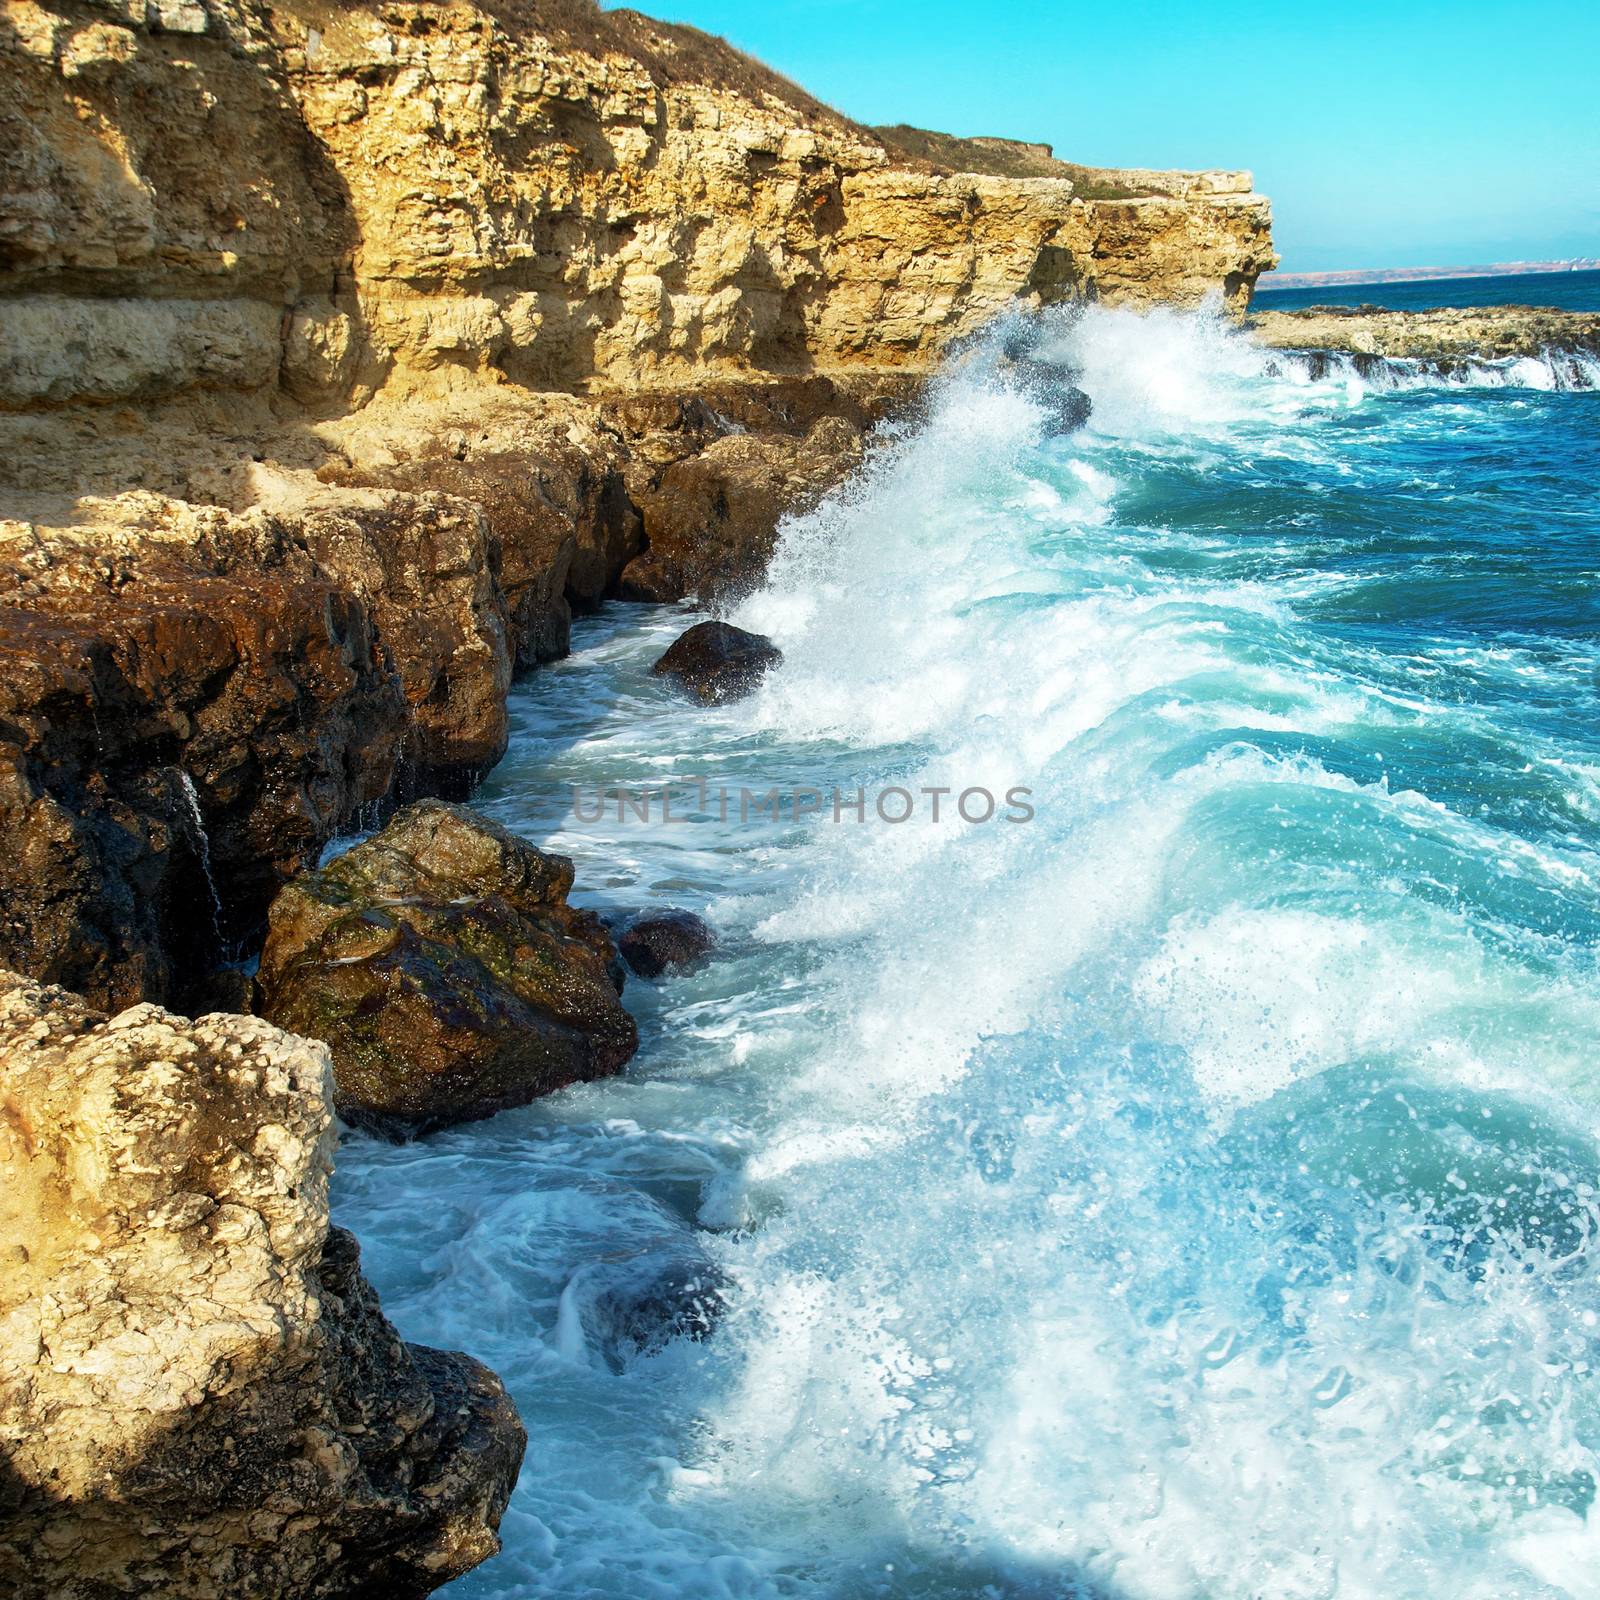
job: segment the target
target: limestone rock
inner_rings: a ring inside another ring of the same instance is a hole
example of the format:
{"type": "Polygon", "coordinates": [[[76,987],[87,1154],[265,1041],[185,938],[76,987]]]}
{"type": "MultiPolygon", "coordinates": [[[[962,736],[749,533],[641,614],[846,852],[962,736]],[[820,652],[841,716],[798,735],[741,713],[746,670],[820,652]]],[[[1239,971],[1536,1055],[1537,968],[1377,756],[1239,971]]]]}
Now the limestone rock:
{"type": "Polygon", "coordinates": [[[703,919],[686,911],[674,910],[641,916],[630,923],[618,940],[619,952],[632,970],[641,977],[654,978],[668,972],[686,970],[702,963],[716,948],[716,934],[703,919]]]}
{"type": "Polygon", "coordinates": [[[919,391],[915,380],[889,375],[837,380],[817,375],[805,378],[705,387],[688,391],[646,391],[606,401],[601,418],[621,435],[626,448],[629,491],[641,509],[647,549],[626,564],[619,588],[625,598],[660,601],[696,596],[706,604],[735,596],[759,582],[775,544],[782,517],[807,509],[861,461],[866,433],[878,423],[907,409],[919,391]]]}
{"type": "Polygon", "coordinates": [[[86,332],[55,347],[49,395],[109,398],[225,381],[244,389],[278,380],[306,404],[385,384],[413,394],[511,381],[534,389],[702,381],[714,374],[931,366],[941,350],[1014,301],[1198,302],[1214,293],[1241,309],[1255,275],[1272,262],[1268,208],[1244,173],[1101,172],[1034,155],[1023,176],[995,160],[995,142],[944,141],[934,159],[833,112],[718,41],[635,15],[540,4],[257,5],[251,0],[170,0],[108,16],[89,0],[16,0],[0,50],[0,261],[6,318],[60,315],[27,302],[73,275],[93,286],[72,311],[86,332]],[[241,365],[199,331],[217,315],[249,321],[251,358],[241,365]],[[124,349],[144,316],[178,318],[171,335],[124,349]],[[279,361],[257,339],[277,322],[279,361]]]}
{"type": "Polygon", "coordinates": [[[621,968],[609,936],[596,916],[566,904],[573,867],[459,807],[429,800],[406,808],[379,834],[285,888],[273,905],[260,971],[263,1016],[328,1043],[333,1054],[338,1111],[348,1119],[397,1139],[488,1115],[572,1083],[617,1072],[637,1049],[637,1026],[620,1004],[621,968]]]}
{"type": "Polygon", "coordinates": [[[107,1021],[70,995],[0,972],[1,1230],[6,1262],[0,1293],[0,1586],[17,1600],[93,1600],[157,1594],[179,1600],[234,1596],[424,1595],[490,1555],[526,1440],[519,1420],[495,1376],[469,1358],[402,1343],[360,1274],[354,1239],[328,1224],[327,1183],[333,1147],[328,1052],[255,1019],[214,1015],[192,1023],[145,1004],[107,1021]]]}
{"type": "Polygon", "coordinates": [[[246,390],[261,388],[275,377],[280,361],[279,314],[273,306],[257,301],[125,298],[101,300],[44,293],[25,297],[0,313],[0,410],[155,397],[193,389],[246,390]]]}
{"type": "Polygon", "coordinates": [[[705,621],[690,628],[674,642],[652,666],[652,674],[670,679],[677,687],[703,704],[722,704],[752,693],[768,671],[782,660],[781,652],[765,637],[720,621],[705,621]]]}
{"type": "Polygon", "coordinates": [[[1600,314],[1510,306],[1404,312],[1365,308],[1323,307],[1291,312],[1267,311],[1254,313],[1247,324],[1256,338],[1269,346],[1294,350],[1326,350],[1441,363],[1513,357],[1539,357],[1548,352],[1570,351],[1600,353],[1600,314]]]}

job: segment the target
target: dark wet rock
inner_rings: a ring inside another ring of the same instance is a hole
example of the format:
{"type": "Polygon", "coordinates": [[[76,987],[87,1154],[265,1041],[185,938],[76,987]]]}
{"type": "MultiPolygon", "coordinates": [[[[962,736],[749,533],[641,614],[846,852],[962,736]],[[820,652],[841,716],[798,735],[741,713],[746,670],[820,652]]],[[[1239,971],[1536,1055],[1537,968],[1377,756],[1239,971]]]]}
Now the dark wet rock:
{"type": "Polygon", "coordinates": [[[652,666],[652,674],[670,678],[678,687],[704,704],[716,704],[736,700],[754,691],[766,673],[783,659],[781,653],[768,638],[720,621],[706,621],[693,626],[680,636],[652,666]]]}
{"type": "Polygon", "coordinates": [[[254,974],[237,966],[226,966],[208,974],[194,984],[189,1001],[192,1014],[198,1016],[214,1013],[247,1015],[255,1013],[259,997],[254,974]]]}
{"type": "Polygon", "coordinates": [[[631,969],[642,978],[654,978],[668,972],[689,969],[704,962],[716,948],[716,934],[704,920],[689,912],[676,910],[642,916],[631,923],[618,940],[619,951],[631,969]]]}
{"type": "Polygon", "coordinates": [[[380,644],[399,677],[407,708],[398,778],[403,796],[441,794],[462,799],[504,754],[508,738],[507,696],[513,668],[506,599],[494,578],[491,533],[485,512],[473,502],[441,494],[372,494],[338,498],[306,508],[291,534],[315,562],[318,571],[359,597],[372,617],[380,644]]]}
{"type": "Polygon", "coordinates": [[[272,906],[260,973],[261,1013],[286,1028],[325,1041],[333,1051],[337,1109],[348,1120],[397,1139],[487,1116],[567,1085],[620,1071],[637,1047],[637,1028],[619,1000],[623,972],[611,940],[597,916],[566,904],[574,876],[570,860],[547,854],[461,807],[428,800],[403,809],[379,834],[285,888],[272,906]]]}
{"type": "Polygon", "coordinates": [[[1077,430],[1087,423],[1093,411],[1091,399],[1082,389],[1068,385],[1050,396],[1048,402],[1049,426],[1054,433],[1067,433],[1077,430]]]}
{"type": "Polygon", "coordinates": [[[641,497],[648,548],[625,568],[620,589],[624,597],[656,601],[693,597],[706,604],[738,597],[758,584],[771,558],[782,516],[808,508],[859,464],[863,449],[861,431],[844,417],[821,418],[806,435],[734,433],[713,442],[700,452],[665,469],[657,488],[641,497]]]}
{"type": "Polygon", "coordinates": [[[753,588],[763,577],[784,515],[807,510],[859,463],[867,430],[904,409],[921,389],[915,374],[862,374],[847,383],[819,376],[703,386],[687,392],[643,391],[605,402],[605,420],[626,443],[628,492],[642,511],[647,548],[628,563],[619,586],[623,598],[666,602],[694,596],[703,603],[724,602],[753,588]]]}
{"type": "Polygon", "coordinates": [[[0,1590],[15,1600],[363,1596],[416,1600],[490,1556],[526,1443],[523,1428],[499,1380],[470,1357],[406,1344],[384,1317],[349,1233],[329,1227],[327,1190],[333,1144],[328,1051],[252,1017],[212,1016],[193,1023],[145,1004],[107,1021],[69,994],[3,973],[0,978],[0,1203],[7,1246],[0,1310],[0,1590]]]}
{"type": "Polygon", "coordinates": [[[700,1342],[712,1334],[726,1309],[728,1285],[723,1273],[708,1258],[691,1248],[666,1247],[584,1267],[574,1285],[585,1337],[614,1369],[639,1356],[655,1353],[677,1338],[700,1342]]]}
{"type": "Polygon", "coordinates": [[[1077,369],[1029,356],[1021,356],[1011,361],[1006,369],[1012,378],[1032,400],[1045,410],[1050,432],[1063,434],[1075,431],[1089,420],[1093,410],[1091,398],[1072,381],[1078,376],[1077,369]]]}
{"type": "Polygon", "coordinates": [[[607,402],[604,413],[630,452],[629,493],[642,512],[647,549],[628,563],[619,589],[623,597],[664,602],[695,596],[703,603],[724,602],[754,587],[764,575],[783,516],[808,509],[861,461],[865,433],[876,423],[905,408],[919,390],[920,380],[909,375],[871,374],[847,384],[819,376],[706,387],[689,392],[645,392],[607,402]]]}
{"type": "Polygon", "coordinates": [[[319,570],[281,524],[208,512],[183,524],[0,544],[0,773],[0,961],[113,1008],[149,998],[194,1010],[191,987],[252,937],[282,880],[305,865],[331,834],[388,792],[409,718],[402,687],[364,602],[319,570]]]}
{"type": "Polygon", "coordinates": [[[489,539],[487,564],[505,599],[514,665],[521,670],[568,653],[573,609],[590,609],[616,588],[622,569],[645,548],[640,515],[628,495],[621,469],[560,440],[542,436],[534,448],[490,448],[460,460],[440,447],[377,472],[327,471],[328,481],[373,483],[414,492],[438,491],[476,505],[486,518],[489,539]]]}
{"type": "Polygon", "coordinates": [[[1036,326],[1020,325],[1008,328],[1001,338],[1000,353],[1003,359],[1018,363],[1028,360],[1039,342],[1039,331],[1036,326]]]}

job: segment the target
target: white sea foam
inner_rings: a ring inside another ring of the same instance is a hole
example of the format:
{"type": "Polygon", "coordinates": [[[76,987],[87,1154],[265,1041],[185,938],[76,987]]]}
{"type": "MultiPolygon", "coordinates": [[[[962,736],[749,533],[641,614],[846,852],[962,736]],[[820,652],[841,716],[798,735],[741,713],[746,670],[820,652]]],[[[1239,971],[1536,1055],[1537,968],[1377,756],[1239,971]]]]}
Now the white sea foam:
{"type": "Polygon", "coordinates": [[[1363,376],[1295,371],[1211,318],[1097,312],[1045,324],[1031,351],[1095,401],[1088,429],[1051,438],[1049,393],[1021,380],[995,338],[954,366],[922,422],[885,439],[855,482],[786,529],[770,582],[735,618],[776,636],[786,660],[754,699],[710,713],[679,707],[644,672],[681,616],[602,624],[593,646],[524,689],[525,733],[485,803],[529,829],[538,785],[682,760],[831,781],[1032,790],[1031,823],[831,823],[763,831],[566,826],[558,838],[601,903],[710,906],[729,943],[724,961],[663,987],[629,986],[646,1040],[636,1072],[404,1151],[347,1146],[340,1185],[390,1309],[409,1334],[469,1347],[508,1375],[535,1437],[502,1557],[462,1585],[476,1595],[1042,1597],[1480,1599],[1595,1594],[1589,1509],[1600,1473],[1600,1330],[1595,1325],[1600,1025],[1595,851],[1564,819],[1592,803],[1596,756],[1558,728],[1524,726],[1508,682],[1558,703],[1593,667],[1579,648],[1415,642],[1404,657],[1320,617],[1374,581],[1330,555],[1402,408],[1363,376]],[[715,1335],[618,1360],[595,1329],[596,1285],[674,1251],[713,1261],[729,1303],[715,1335]],[[625,709],[597,735],[572,708],[586,693],[625,709]]]}

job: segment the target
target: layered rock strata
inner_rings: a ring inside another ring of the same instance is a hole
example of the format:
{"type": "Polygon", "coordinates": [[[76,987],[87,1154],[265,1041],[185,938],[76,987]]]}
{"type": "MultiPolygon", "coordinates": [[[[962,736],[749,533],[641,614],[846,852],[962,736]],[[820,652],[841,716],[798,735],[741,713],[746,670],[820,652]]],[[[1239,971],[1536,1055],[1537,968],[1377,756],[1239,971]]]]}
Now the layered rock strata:
{"type": "Polygon", "coordinates": [[[490,1555],[526,1441],[500,1382],[470,1358],[403,1343],[380,1312],[349,1235],[328,1225],[327,1184],[333,1138],[327,1049],[254,1019],[213,1015],[192,1023],[145,1004],[107,1020],[64,992],[0,972],[0,1146],[6,1177],[0,1200],[0,1582],[15,1600],[107,1600],[114,1596],[423,1596],[490,1555]]]}
{"type": "Polygon", "coordinates": [[[507,686],[516,671],[564,653],[571,614],[612,594],[719,602],[758,580],[783,512],[814,500],[860,459],[865,434],[949,345],[1011,301],[1242,299],[1271,256],[1267,207],[1242,173],[1103,175],[1049,161],[1018,176],[983,142],[944,141],[934,155],[848,121],[713,38],[572,0],[327,5],[319,0],[12,0],[0,25],[0,564],[7,682],[0,714],[0,872],[16,890],[0,923],[0,957],[115,1006],[139,998],[188,1003],[212,968],[255,947],[270,896],[338,830],[414,794],[463,794],[505,748],[507,686]]]}
{"type": "Polygon", "coordinates": [[[15,295],[6,339],[23,353],[0,389],[6,407],[155,396],[185,388],[254,389],[277,377],[300,401],[338,403],[396,382],[415,392],[495,373],[535,390],[703,380],[709,375],[921,364],[1018,297],[1197,302],[1213,291],[1242,306],[1249,284],[1272,260],[1268,209],[1244,173],[1101,173],[1049,161],[1040,176],[997,176],[978,147],[952,171],[842,117],[708,35],[566,0],[342,5],[209,0],[164,5],[14,0],[3,40],[8,88],[0,265],[15,295]]]}
{"type": "Polygon", "coordinates": [[[1438,364],[1512,358],[1542,358],[1551,352],[1600,353],[1600,314],[1510,306],[1405,312],[1372,308],[1313,308],[1294,312],[1264,311],[1253,313],[1246,324],[1260,342],[1279,349],[1330,351],[1438,364]]]}

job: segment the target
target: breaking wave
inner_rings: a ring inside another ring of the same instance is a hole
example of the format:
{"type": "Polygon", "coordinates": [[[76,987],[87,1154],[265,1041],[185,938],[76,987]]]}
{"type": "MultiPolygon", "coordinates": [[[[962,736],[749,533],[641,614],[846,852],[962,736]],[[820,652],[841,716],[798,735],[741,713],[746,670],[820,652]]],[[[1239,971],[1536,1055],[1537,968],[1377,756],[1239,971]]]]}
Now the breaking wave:
{"type": "Polygon", "coordinates": [[[778,639],[786,661],[749,702],[690,710],[647,674],[683,613],[632,609],[588,622],[572,658],[517,690],[514,748],[479,803],[578,862],[578,881],[605,912],[686,905],[723,931],[726,960],[660,987],[630,986],[646,1043],[630,1074],[400,1150],[352,1138],[337,1183],[387,1308],[409,1336],[471,1349],[508,1377],[533,1438],[500,1557],[459,1585],[475,1596],[1230,1597],[1499,1600],[1596,1594],[1600,1428],[1600,652],[1594,627],[1600,427],[1591,359],[1473,366],[1465,376],[1268,352],[1209,318],[1096,312],[1004,324],[955,360],[919,416],[885,432],[858,477],[786,532],[768,584],[735,618],[778,639]],[[709,779],[1032,790],[1032,822],[780,823],[578,823],[563,806],[570,785],[643,783],[689,772],[709,779]],[[1060,433],[1074,389],[1094,405],[1087,427],[1060,433]]]}

